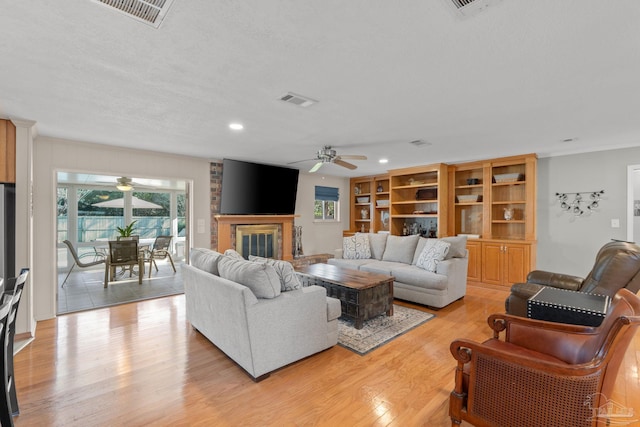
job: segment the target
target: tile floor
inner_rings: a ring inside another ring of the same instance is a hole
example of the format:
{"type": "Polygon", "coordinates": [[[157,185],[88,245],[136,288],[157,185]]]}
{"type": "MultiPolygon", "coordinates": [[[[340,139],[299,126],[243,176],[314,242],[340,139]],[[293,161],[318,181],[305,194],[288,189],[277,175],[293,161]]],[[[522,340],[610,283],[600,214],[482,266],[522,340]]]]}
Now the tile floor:
{"type": "MultiPolygon", "coordinates": [[[[64,287],[58,286],[58,306],[57,313],[61,314],[92,309],[146,299],[178,294],[184,292],[180,268],[181,262],[174,261],[178,272],[174,273],[168,261],[158,261],[158,272],[154,270],[149,280],[147,273],[144,277],[141,285],[138,284],[137,276],[128,277],[128,273],[124,276],[118,276],[116,281],[112,281],[106,289],[103,287],[104,273],[104,267],[102,266],[86,269],[75,268],[67,280],[64,287]]],[[[58,283],[62,283],[66,275],[66,272],[58,274],[58,283]]]]}

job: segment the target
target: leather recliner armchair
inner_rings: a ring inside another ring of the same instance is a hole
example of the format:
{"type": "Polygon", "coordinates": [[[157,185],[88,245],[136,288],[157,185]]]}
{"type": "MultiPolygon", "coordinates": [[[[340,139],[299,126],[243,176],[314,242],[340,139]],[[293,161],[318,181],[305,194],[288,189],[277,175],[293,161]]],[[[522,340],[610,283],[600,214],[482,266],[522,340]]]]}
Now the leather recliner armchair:
{"type": "MultiPolygon", "coordinates": [[[[581,326],[530,319],[506,314],[495,314],[487,318],[494,337],[481,343],[459,338],[451,343],[450,350],[456,360],[455,387],[450,396],[450,415],[453,426],[459,426],[462,420],[478,426],[554,426],[593,427],[606,424],[613,417],[617,422],[634,420],[621,418],[623,414],[610,410],[612,392],[617,373],[635,332],[640,323],[640,298],[626,289],[620,289],[613,298],[607,315],[599,327],[581,326]]],[[[633,419],[633,409],[629,415],[633,419]]]]}
{"type": "Polygon", "coordinates": [[[605,295],[613,297],[619,289],[626,288],[636,294],[640,288],[640,246],[632,243],[619,241],[613,241],[604,245],[597,254],[594,266],[586,278],[538,270],[534,270],[528,274],[526,283],[519,283],[512,286],[510,295],[505,302],[505,309],[508,314],[527,317],[527,300],[537,293],[544,286],[553,287],[582,292],[605,295]]]}

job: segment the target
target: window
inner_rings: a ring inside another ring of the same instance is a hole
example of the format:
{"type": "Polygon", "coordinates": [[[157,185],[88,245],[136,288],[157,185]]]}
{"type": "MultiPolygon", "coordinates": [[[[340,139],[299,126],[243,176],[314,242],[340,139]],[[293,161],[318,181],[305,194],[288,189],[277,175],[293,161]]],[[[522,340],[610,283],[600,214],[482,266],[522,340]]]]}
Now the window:
{"type": "Polygon", "coordinates": [[[314,218],[317,221],[339,221],[339,188],[319,186],[315,186],[315,195],[314,218]]]}

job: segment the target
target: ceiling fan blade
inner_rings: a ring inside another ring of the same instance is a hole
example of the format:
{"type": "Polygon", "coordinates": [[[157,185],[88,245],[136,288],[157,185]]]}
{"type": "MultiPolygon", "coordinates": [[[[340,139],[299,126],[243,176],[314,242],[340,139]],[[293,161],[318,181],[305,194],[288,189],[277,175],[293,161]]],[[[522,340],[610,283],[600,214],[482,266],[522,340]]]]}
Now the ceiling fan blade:
{"type": "Polygon", "coordinates": [[[357,169],[357,166],[347,162],[343,161],[338,158],[335,158],[333,162],[338,165],[352,170],[357,169]]]}
{"type": "Polygon", "coordinates": [[[336,159],[342,159],[361,160],[367,160],[367,156],[363,155],[341,155],[336,157],[338,158],[336,159]]]}
{"type": "Polygon", "coordinates": [[[320,168],[323,164],[323,162],[317,162],[309,171],[309,173],[313,173],[320,169],[320,168]]]}
{"type": "Polygon", "coordinates": [[[311,158],[313,159],[308,159],[296,161],[287,163],[288,164],[293,164],[303,162],[312,161],[316,161],[319,159],[315,158],[311,158]]]}

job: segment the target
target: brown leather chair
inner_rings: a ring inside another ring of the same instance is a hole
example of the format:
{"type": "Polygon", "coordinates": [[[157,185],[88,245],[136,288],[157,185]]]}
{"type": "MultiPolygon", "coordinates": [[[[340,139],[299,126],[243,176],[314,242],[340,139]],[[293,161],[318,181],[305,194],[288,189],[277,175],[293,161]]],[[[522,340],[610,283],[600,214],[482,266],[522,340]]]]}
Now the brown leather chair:
{"type": "Polygon", "coordinates": [[[477,426],[595,426],[606,421],[607,407],[615,406],[610,399],[615,379],[626,350],[640,322],[640,298],[626,289],[621,289],[615,295],[607,315],[599,327],[592,327],[549,322],[496,313],[487,319],[494,332],[494,337],[482,343],[461,339],[452,342],[450,350],[456,360],[455,387],[450,396],[450,414],[453,426],[459,425],[464,420],[477,426]]]}
{"type": "Polygon", "coordinates": [[[538,292],[543,286],[547,286],[589,293],[601,294],[613,297],[620,288],[627,288],[636,294],[640,288],[640,247],[633,243],[618,241],[613,241],[604,245],[597,254],[594,266],[586,278],[538,270],[530,272],[527,277],[527,283],[514,284],[511,289],[511,293],[505,302],[505,310],[509,314],[527,317],[527,300],[538,292]]]}

